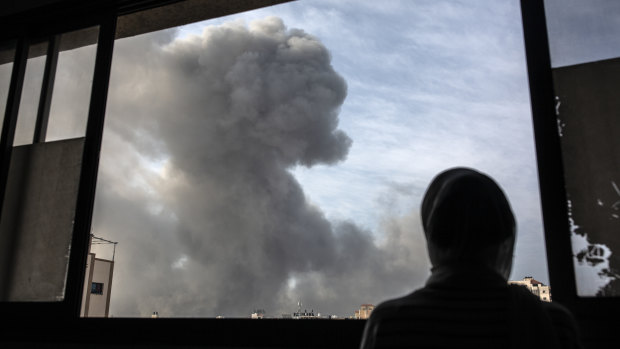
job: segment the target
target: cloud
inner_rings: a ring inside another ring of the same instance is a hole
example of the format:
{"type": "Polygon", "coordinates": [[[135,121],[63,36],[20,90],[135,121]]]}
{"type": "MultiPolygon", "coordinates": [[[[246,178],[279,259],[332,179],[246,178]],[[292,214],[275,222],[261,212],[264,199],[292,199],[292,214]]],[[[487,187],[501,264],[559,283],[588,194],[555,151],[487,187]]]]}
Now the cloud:
{"type": "Polygon", "coordinates": [[[155,33],[116,42],[94,223],[95,233],[119,242],[111,309],[116,316],[146,316],[157,310],[161,316],[245,316],[256,308],[265,308],[270,316],[293,311],[299,299],[317,311],[348,316],[362,303],[376,303],[388,296],[401,294],[424,281],[428,268],[421,234],[414,218],[386,219],[381,240],[352,222],[330,222],[319,208],[309,203],[302,188],[290,171],[297,166],[334,165],[346,160],[352,141],[338,126],[340,108],[347,94],[347,84],[332,67],[330,53],[318,39],[298,29],[287,29],[281,19],[272,17],[246,24],[237,21],[206,27],[202,34],[175,39],[170,33],[155,33]]]}

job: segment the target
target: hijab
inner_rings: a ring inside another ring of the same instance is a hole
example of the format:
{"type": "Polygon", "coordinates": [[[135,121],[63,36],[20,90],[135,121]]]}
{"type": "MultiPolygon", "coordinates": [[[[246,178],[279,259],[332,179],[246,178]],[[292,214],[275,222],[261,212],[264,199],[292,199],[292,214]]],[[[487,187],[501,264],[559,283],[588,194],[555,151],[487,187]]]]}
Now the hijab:
{"type": "Polygon", "coordinates": [[[475,170],[467,168],[454,168],[445,171],[436,176],[428,187],[422,203],[421,216],[426,238],[429,255],[433,268],[468,265],[490,268],[507,279],[511,270],[516,230],[515,220],[509,203],[504,193],[497,183],[488,176],[475,170]]]}

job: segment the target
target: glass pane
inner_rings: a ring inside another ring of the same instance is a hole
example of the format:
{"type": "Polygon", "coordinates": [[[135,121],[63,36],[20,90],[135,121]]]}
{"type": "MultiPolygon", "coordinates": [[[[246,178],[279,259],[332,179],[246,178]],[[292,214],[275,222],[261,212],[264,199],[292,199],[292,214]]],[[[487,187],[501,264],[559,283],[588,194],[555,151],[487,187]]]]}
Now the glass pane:
{"type": "Polygon", "coordinates": [[[45,65],[48,41],[40,43],[31,45],[29,49],[29,57],[27,62],[17,122],[14,141],[15,146],[27,144],[32,144],[33,140],[35,124],[37,116],[42,83],[45,65]]]}
{"type": "Polygon", "coordinates": [[[15,52],[15,43],[11,42],[4,45],[0,45],[0,133],[3,126],[4,115],[6,110],[6,105],[12,72],[13,67],[13,63],[15,52]]]}
{"type": "MultiPolygon", "coordinates": [[[[512,279],[521,280],[525,275],[548,284],[529,102],[518,2],[457,3],[450,1],[355,1],[300,1],[168,30],[116,40],[93,224],[95,235],[118,243],[109,315],[119,316],[296,317],[363,317],[380,301],[410,292],[424,284],[430,270],[419,218],[419,203],[429,182],[438,172],[453,166],[472,166],[492,175],[506,190],[518,220],[519,234],[512,279]]],[[[94,244],[90,252],[111,260],[113,251],[94,244]]]]}
{"type": "Polygon", "coordinates": [[[13,147],[0,225],[0,301],[62,301],[64,297],[73,226],[84,142],[84,138],[44,143],[32,144],[37,114],[48,43],[30,45],[18,117],[14,146],[13,147]]]}
{"type": "Polygon", "coordinates": [[[95,61],[98,27],[93,27],[74,32],[61,34],[58,60],[47,131],[46,141],[80,137],[85,135],[95,61]]]}
{"type": "Polygon", "coordinates": [[[612,58],[620,56],[620,41],[617,36],[620,31],[620,21],[618,21],[618,13],[620,13],[620,2],[613,0],[591,0],[586,3],[580,0],[545,0],[545,11],[547,15],[547,27],[549,38],[549,47],[553,67],[572,65],[612,58]]]}
{"type": "Polygon", "coordinates": [[[596,1],[585,3],[577,1],[554,0],[545,2],[552,59],[558,129],[561,140],[566,187],[569,210],[577,292],[579,296],[620,296],[620,235],[616,234],[620,226],[620,167],[617,160],[620,155],[620,129],[617,124],[617,117],[620,106],[619,84],[620,78],[620,22],[616,19],[620,9],[618,1],[596,1]]]}

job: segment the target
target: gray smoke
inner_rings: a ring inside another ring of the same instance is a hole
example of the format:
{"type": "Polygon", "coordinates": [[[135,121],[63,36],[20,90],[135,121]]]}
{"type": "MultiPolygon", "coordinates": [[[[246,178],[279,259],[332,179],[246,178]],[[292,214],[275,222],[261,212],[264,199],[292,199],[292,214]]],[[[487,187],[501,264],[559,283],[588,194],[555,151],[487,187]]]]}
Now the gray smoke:
{"type": "Polygon", "coordinates": [[[428,264],[417,216],[386,217],[379,235],[359,228],[354,222],[329,222],[319,207],[311,206],[298,182],[289,171],[296,166],[335,165],[345,160],[353,142],[338,126],[338,114],[347,94],[346,82],[331,66],[329,51],[314,37],[298,29],[287,29],[279,18],[272,17],[246,25],[236,22],[206,27],[202,35],[179,39],[170,31],[117,41],[116,45],[98,187],[94,226],[95,234],[120,242],[117,252],[111,311],[116,316],[146,316],[157,310],[161,316],[247,316],[253,309],[264,308],[271,317],[295,310],[298,299],[310,310],[348,316],[363,303],[372,303],[404,293],[424,281],[428,264]]]}

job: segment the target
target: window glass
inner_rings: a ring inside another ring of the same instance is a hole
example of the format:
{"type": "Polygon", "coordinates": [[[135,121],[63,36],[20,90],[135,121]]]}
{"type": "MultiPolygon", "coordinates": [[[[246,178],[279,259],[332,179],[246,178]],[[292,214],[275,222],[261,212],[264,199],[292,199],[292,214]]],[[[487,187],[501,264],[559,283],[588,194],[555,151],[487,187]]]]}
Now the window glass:
{"type": "Polygon", "coordinates": [[[43,42],[30,45],[29,52],[24,79],[15,133],[14,142],[15,146],[33,143],[34,130],[37,116],[42,83],[45,65],[48,42],[43,42]]]}
{"type": "Polygon", "coordinates": [[[14,145],[12,150],[0,223],[0,301],[35,302],[42,301],[51,302],[64,300],[68,265],[75,215],[75,207],[81,170],[82,152],[84,144],[84,138],[48,143],[33,143],[34,129],[37,117],[48,44],[47,41],[30,45],[17,121],[14,145]]]}
{"type": "Polygon", "coordinates": [[[613,0],[592,0],[585,4],[579,0],[544,0],[545,7],[550,53],[553,67],[565,66],[613,58],[620,56],[620,41],[617,36],[620,31],[620,22],[617,17],[620,10],[620,2],[613,0]]]}
{"type": "MultiPolygon", "coordinates": [[[[547,284],[545,257],[520,14],[517,2],[391,1],[300,1],[171,29],[116,40],[93,222],[94,234],[118,243],[110,302],[110,316],[197,316],[250,317],[254,308],[265,317],[362,317],[363,307],[406,293],[424,284],[430,270],[419,218],[419,205],[427,185],[436,173],[453,166],[470,166],[488,173],[504,187],[517,217],[519,230],[513,280],[528,274],[547,284]]],[[[103,258],[111,258],[95,244],[90,250],[103,258]]]]}
{"type": "Polygon", "coordinates": [[[93,294],[97,294],[102,295],[103,293],[103,283],[93,282],[91,286],[91,293],[93,294]]]}
{"type": "Polygon", "coordinates": [[[547,0],[545,4],[549,35],[549,43],[552,61],[558,127],[561,143],[572,240],[577,292],[579,296],[620,296],[620,239],[617,232],[620,227],[620,168],[617,160],[620,155],[620,130],[617,119],[620,102],[618,95],[618,83],[620,76],[620,25],[617,15],[620,10],[620,2],[600,0],[590,2],[547,0]]]}
{"type": "Polygon", "coordinates": [[[6,108],[6,105],[12,72],[14,55],[15,53],[15,43],[11,42],[4,45],[0,45],[0,133],[3,127],[2,125],[6,108]]]}
{"type": "Polygon", "coordinates": [[[53,93],[50,110],[46,141],[80,137],[85,135],[95,61],[98,27],[93,27],[74,32],[62,34],[60,40],[59,53],[53,93]]]}

